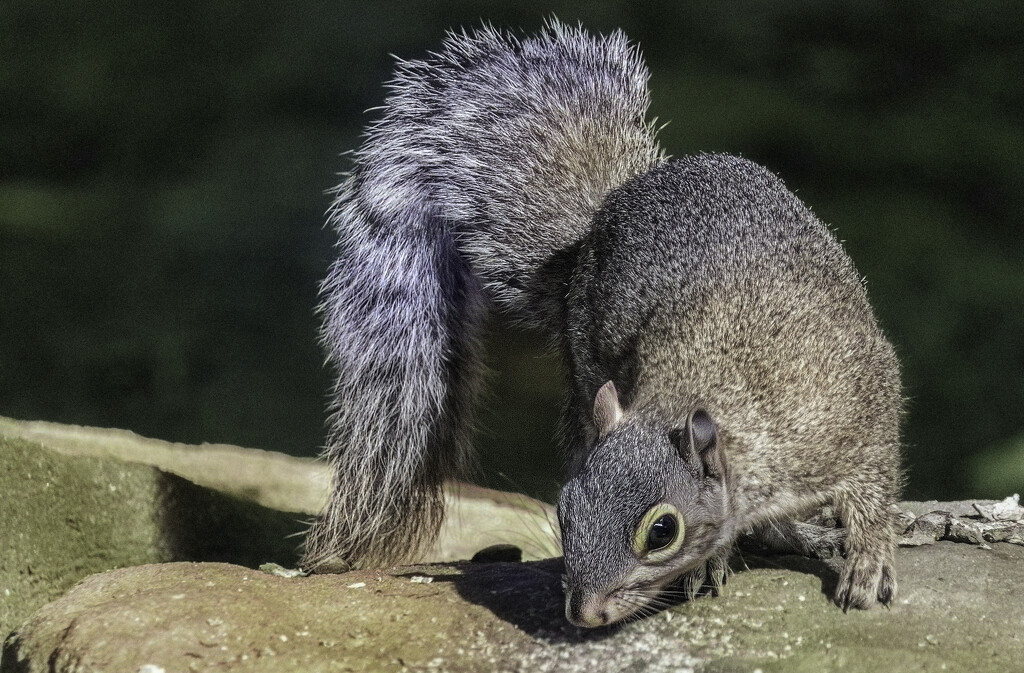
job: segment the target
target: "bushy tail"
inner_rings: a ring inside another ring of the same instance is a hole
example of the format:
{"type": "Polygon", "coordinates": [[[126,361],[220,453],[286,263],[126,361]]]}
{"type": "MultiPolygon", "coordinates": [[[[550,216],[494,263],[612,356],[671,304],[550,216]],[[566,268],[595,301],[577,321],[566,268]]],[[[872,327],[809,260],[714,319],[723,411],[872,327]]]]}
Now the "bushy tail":
{"type": "Polygon", "coordinates": [[[339,233],[338,258],[323,286],[324,340],[338,377],[325,457],[335,469],[330,501],[308,536],[303,565],[314,570],[338,559],[348,565],[385,564],[413,558],[436,534],[444,514],[440,486],[467,461],[469,413],[479,378],[478,336],[488,301],[518,319],[558,330],[574,249],[607,192],[662,160],[647,115],[647,72],[638,54],[621,33],[602,38],[552,22],[539,36],[522,40],[492,29],[449,35],[440,52],[420,61],[400,62],[380,120],[370,127],[351,174],[341,187],[330,218],[339,233]]]}
{"type": "Polygon", "coordinates": [[[538,35],[522,39],[488,28],[471,33],[449,34],[440,52],[422,60],[399,62],[381,118],[371,129],[358,157],[367,176],[366,192],[386,209],[412,203],[450,223],[459,249],[497,307],[516,319],[551,330],[561,328],[562,305],[576,244],[589,228],[592,217],[608,192],[664,160],[646,116],[649,104],[648,73],[640,55],[620,31],[603,38],[553,21],[538,35]]]}
{"type": "Polygon", "coordinates": [[[479,333],[484,315],[483,293],[441,225],[428,218],[418,223],[373,220],[361,207],[357,180],[344,187],[335,216],[342,233],[338,256],[323,287],[324,338],[329,360],[337,372],[325,459],[332,465],[333,480],[329,502],[307,536],[302,566],[311,570],[388,564],[413,559],[436,535],[444,515],[441,488],[444,480],[458,475],[468,455],[469,411],[479,380],[479,333]]]}

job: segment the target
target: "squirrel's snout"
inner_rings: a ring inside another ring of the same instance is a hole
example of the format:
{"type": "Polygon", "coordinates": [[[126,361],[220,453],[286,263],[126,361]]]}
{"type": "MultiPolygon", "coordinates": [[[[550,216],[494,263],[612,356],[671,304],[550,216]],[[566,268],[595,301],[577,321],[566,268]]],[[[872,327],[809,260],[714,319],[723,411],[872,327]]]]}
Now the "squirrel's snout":
{"type": "Polygon", "coordinates": [[[615,620],[609,607],[609,597],[599,593],[583,597],[579,591],[571,591],[567,593],[565,609],[566,617],[569,622],[579,627],[592,628],[604,626],[615,620]]]}

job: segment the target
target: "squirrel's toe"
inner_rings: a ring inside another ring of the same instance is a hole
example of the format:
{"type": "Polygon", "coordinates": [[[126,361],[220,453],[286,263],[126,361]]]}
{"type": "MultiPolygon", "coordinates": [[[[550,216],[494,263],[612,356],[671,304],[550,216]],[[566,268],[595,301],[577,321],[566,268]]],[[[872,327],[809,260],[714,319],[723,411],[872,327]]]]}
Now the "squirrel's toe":
{"type": "Polygon", "coordinates": [[[888,560],[873,555],[861,553],[850,555],[847,559],[837,586],[834,598],[836,604],[846,612],[852,609],[867,609],[873,606],[876,601],[888,606],[894,601],[897,585],[893,568],[888,560]]]}

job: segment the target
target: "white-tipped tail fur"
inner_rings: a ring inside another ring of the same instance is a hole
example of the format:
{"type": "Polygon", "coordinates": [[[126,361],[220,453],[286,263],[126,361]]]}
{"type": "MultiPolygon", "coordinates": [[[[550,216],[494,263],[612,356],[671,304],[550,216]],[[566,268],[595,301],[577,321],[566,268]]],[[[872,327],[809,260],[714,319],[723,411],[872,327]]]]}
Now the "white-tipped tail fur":
{"type": "Polygon", "coordinates": [[[620,32],[602,38],[553,22],[538,36],[522,39],[491,29],[449,35],[441,51],[422,60],[400,62],[380,119],[370,127],[352,172],[341,186],[329,218],[339,234],[338,256],[323,287],[323,338],[337,377],[325,457],[335,469],[330,501],[308,536],[303,566],[314,569],[339,560],[345,565],[385,564],[412,558],[435,537],[443,516],[441,483],[457,474],[469,456],[469,418],[479,379],[479,335],[488,302],[517,319],[556,331],[561,327],[566,289],[577,244],[607,192],[662,161],[647,115],[647,72],[638,53],[620,32]]]}

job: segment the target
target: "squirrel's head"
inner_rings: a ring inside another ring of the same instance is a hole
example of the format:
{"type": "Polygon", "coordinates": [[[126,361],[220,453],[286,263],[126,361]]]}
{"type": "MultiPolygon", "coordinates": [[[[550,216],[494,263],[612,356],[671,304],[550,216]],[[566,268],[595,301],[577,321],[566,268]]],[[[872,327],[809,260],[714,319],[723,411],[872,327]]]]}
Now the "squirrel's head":
{"type": "Polygon", "coordinates": [[[562,490],[558,507],[565,561],[566,617],[577,626],[600,627],[656,607],[670,583],[706,562],[726,542],[728,507],[725,458],[714,421],[703,409],[693,409],[681,424],[669,424],[643,413],[621,408],[615,386],[609,381],[598,392],[593,410],[597,440],[562,490]]]}

